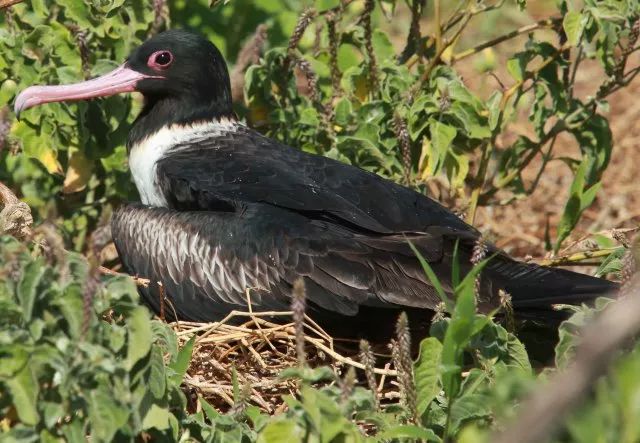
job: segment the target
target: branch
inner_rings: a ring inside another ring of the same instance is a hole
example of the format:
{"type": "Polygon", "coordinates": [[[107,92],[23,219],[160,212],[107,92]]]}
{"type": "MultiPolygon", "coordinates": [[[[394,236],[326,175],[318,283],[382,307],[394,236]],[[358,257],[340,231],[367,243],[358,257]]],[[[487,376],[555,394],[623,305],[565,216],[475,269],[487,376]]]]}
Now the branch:
{"type": "Polygon", "coordinates": [[[618,246],[613,248],[609,248],[581,251],[569,255],[541,260],[537,263],[544,266],[562,266],[579,262],[581,262],[595,258],[606,257],[610,255],[618,249],[618,246]]]}
{"type": "Polygon", "coordinates": [[[0,10],[10,7],[16,4],[20,3],[25,0],[0,0],[0,10]]]}
{"type": "Polygon", "coordinates": [[[506,34],[480,44],[474,47],[453,55],[451,58],[451,63],[455,62],[475,54],[487,48],[492,47],[511,39],[523,34],[531,32],[538,29],[553,26],[560,22],[561,18],[559,17],[552,17],[524,26],[506,34]]]}
{"type": "Polygon", "coordinates": [[[149,279],[131,275],[129,274],[116,272],[101,265],[99,268],[100,273],[104,275],[117,276],[123,276],[130,277],[134,282],[137,286],[148,287],[152,281],[149,279]]]}
{"type": "Polygon", "coordinates": [[[32,233],[33,218],[29,206],[25,203],[20,201],[10,189],[5,185],[0,182],[0,203],[4,206],[0,213],[0,234],[7,234],[12,235],[18,239],[22,239],[30,237],[32,233]]]}
{"type": "Polygon", "coordinates": [[[621,347],[625,346],[626,342],[640,332],[640,286],[636,284],[626,297],[612,303],[591,323],[582,330],[581,342],[577,349],[573,361],[566,370],[556,373],[545,387],[534,391],[519,407],[518,417],[502,432],[498,433],[488,440],[499,443],[508,443],[512,442],[527,443],[546,441],[558,427],[563,419],[593,387],[597,378],[605,374],[621,347]]]}

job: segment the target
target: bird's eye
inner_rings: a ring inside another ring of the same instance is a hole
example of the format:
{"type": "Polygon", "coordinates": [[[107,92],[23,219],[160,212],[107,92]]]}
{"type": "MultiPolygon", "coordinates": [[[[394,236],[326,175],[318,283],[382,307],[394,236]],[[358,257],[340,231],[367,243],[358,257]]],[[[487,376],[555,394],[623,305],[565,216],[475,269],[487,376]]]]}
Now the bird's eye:
{"type": "Polygon", "coordinates": [[[158,70],[163,70],[168,68],[172,64],[173,60],[173,56],[171,52],[165,50],[161,51],[156,51],[149,57],[147,65],[153,69],[158,70]]]}

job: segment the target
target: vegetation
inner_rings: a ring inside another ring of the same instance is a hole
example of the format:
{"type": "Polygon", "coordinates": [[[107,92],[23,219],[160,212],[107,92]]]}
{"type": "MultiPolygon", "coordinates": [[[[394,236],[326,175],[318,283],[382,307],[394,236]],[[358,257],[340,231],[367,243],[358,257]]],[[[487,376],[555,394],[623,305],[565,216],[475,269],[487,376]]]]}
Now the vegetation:
{"type": "MultiPolygon", "coordinates": [[[[136,196],[126,165],[125,137],[141,103],[137,97],[119,96],[91,102],[46,105],[26,112],[18,123],[8,107],[18,91],[32,84],[71,82],[104,73],[123,61],[134,46],[165,27],[193,27],[207,34],[234,64],[232,72],[237,113],[254,127],[293,146],[355,164],[428,193],[438,189],[473,223],[479,206],[503,205],[532,194],[551,161],[565,161],[574,177],[560,223],[548,232],[548,249],[557,254],[586,209],[593,203],[611,155],[612,140],[607,113],[607,96],[629,85],[640,71],[632,65],[640,30],[640,5],[633,1],[558,1],[550,16],[508,33],[465,44],[467,35],[479,35],[478,22],[506,9],[526,8],[525,1],[462,1],[450,6],[438,1],[317,0],[312,4],[292,1],[238,0],[209,4],[208,0],[140,1],[31,0],[3,9],[0,16],[0,146],[0,181],[12,188],[33,210],[37,225],[49,220],[34,238],[21,242],[5,236],[0,244],[0,439],[10,441],[98,441],[124,440],[201,441],[488,441],[516,415],[518,405],[526,393],[544,388],[547,378],[570,364],[582,326],[609,303],[603,298],[593,307],[569,308],[574,315],[560,326],[554,368],[534,372],[530,358],[509,324],[475,311],[474,281],[484,262],[480,261],[468,276],[460,276],[456,296],[433,321],[429,337],[422,340],[417,361],[411,361],[406,319],[400,317],[393,358],[401,399],[380,402],[371,389],[371,364],[354,379],[354,372],[300,365],[282,374],[299,382],[299,395],[286,397],[287,411],[270,416],[248,402],[241,381],[235,383],[234,407],[223,414],[201,397],[193,399],[183,383],[195,341],[180,342],[174,330],[140,306],[133,280],[122,276],[100,276],[93,237],[114,206],[136,196]],[[510,52],[506,79],[488,97],[473,91],[457,72],[461,60],[480,54],[479,70],[493,70],[489,49],[519,37],[526,41],[510,52]],[[590,92],[575,89],[577,72],[587,63],[599,66],[590,92]],[[408,25],[400,43],[388,22],[403,11],[408,25]],[[576,154],[557,153],[559,140],[576,144],[576,154]],[[509,136],[515,122],[529,127],[528,135],[509,136]],[[53,223],[63,238],[50,232],[53,223]],[[428,31],[421,18],[429,18],[428,31]]],[[[589,399],[574,410],[555,437],[560,441],[639,441],[640,352],[634,342],[605,377],[597,382],[589,399]]],[[[595,236],[600,252],[599,275],[620,272],[628,242],[618,246],[609,239],[595,236]]],[[[500,316],[509,319],[507,297],[500,316]]]]}

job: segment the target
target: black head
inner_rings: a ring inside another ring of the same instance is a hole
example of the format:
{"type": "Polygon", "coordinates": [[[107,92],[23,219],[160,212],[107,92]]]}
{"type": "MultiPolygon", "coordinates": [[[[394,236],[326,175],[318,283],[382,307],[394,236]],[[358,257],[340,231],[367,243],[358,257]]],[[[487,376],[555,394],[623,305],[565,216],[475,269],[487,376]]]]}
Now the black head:
{"type": "Polygon", "coordinates": [[[111,72],[95,79],[73,85],[51,86],[37,86],[28,88],[17,97],[15,103],[16,113],[33,106],[48,102],[86,99],[124,92],[139,91],[145,96],[145,105],[129,135],[129,145],[141,140],[166,125],[175,124],[187,124],[224,117],[233,119],[229,74],[224,60],[218,49],[202,35],[185,30],[170,30],[155,36],[133,51],[123,65],[111,72]]]}
{"type": "Polygon", "coordinates": [[[136,82],[136,90],[145,95],[145,107],[138,118],[130,136],[130,144],[165,125],[174,123],[183,124],[223,117],[233,117],[230,82],[226,64],[219,50],[208,40],[199,34],[182,30],[171,30],[157,35],[134,50],[125,63],[126,67],[148,76],[136,82]]]}

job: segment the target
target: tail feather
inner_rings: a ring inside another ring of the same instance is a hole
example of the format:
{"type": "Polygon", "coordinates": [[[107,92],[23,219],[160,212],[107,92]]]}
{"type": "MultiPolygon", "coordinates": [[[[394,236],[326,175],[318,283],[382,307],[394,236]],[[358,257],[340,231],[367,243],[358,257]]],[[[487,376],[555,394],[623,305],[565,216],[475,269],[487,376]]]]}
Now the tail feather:
{"type": "Polygon", "coordinates": [[[563,269],[546,267],[533,264],[506,260],[489,264],[487,271],[493,281],[497,282],[512,296],[512,304],[516,310],[539,309],[551,309],[554,304],[577,304],[590,301],[600,296],[611,295],[619,289],[619,284],[603,279],[563,269]]]}

